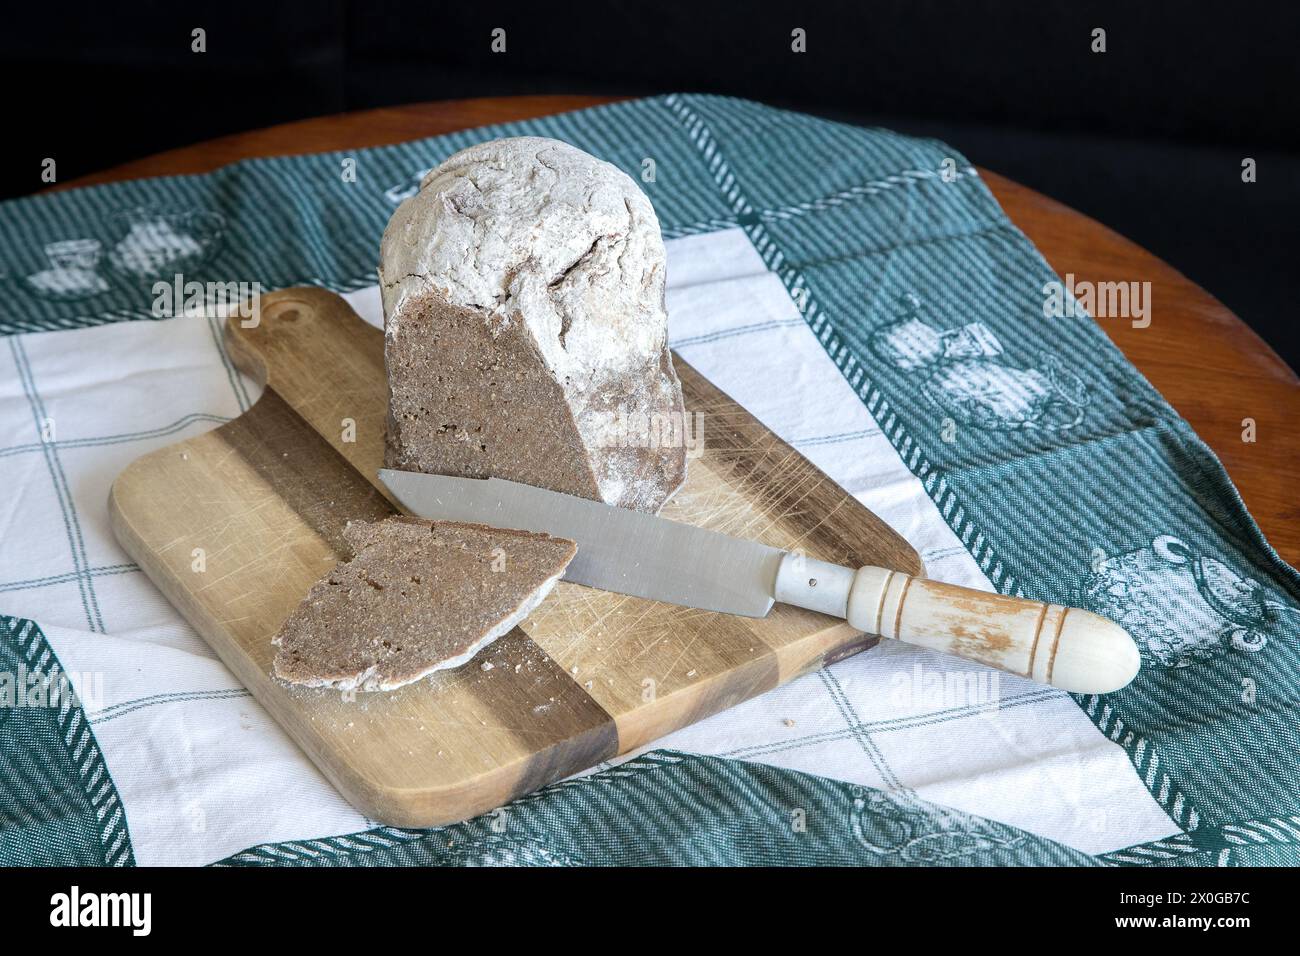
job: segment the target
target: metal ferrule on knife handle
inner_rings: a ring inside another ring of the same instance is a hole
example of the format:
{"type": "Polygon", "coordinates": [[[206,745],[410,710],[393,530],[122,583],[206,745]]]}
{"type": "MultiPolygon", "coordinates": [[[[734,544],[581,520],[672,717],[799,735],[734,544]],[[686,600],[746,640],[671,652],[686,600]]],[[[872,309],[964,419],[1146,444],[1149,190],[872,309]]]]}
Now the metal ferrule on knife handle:
{"type": "Polygon", "coordinates": [[[842,617],[859,630],[976,661],[1072,692],[1087,694],[1110,693],[1128,684],[1136,674],[1141,660],[1131,636],[1114,622],[1088,611],[965,588],[875,567],[852,570],[789,552],[778,569],[774,595],[778,601],[842,617]]]}

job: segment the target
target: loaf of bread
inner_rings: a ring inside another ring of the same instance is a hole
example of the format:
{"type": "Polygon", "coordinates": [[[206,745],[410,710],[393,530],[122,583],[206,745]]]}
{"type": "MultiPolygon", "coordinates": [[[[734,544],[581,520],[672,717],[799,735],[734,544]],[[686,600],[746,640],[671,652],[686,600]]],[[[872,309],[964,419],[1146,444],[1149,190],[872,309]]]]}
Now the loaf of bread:
{"type": "Polygon", "coordinates": [[[527,617],[558,581],[577,550],[574,542],[533,532],[489,528],[479,525],[396,516],[377,522],[351,522],[343,536],[355,553],[315,584],[272,641],[278,648],[273,664],[274,675],[289,683],[363,691],[392,690],[439,670],[459,666],[527,617]]]}
{"type": "Polygon", "coordinates": [[[628,175],[559,140],[527,137],[490,141],[456,153],[426,176],[418,193],[399,206],[382,237],[380,273],[385,316],[386,359],[390,396],[386,464],[392,468],[469,477],[501,477],[647,512],[656,512],[685,479],[686,461],[681,390],[666,343],[665,252],[653,206],[628,175]]]}

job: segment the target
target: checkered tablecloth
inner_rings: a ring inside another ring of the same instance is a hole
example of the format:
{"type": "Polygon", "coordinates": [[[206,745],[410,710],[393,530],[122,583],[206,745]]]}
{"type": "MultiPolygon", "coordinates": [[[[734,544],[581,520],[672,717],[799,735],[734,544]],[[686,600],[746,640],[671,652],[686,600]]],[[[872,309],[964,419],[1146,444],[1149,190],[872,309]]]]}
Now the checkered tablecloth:
{"type": "Polygon", "coordinates": [[[673,95],[377,149],[240,163],[207,176],[135,181],[0,204],[0,333],[0,612],[0,804],[0,863],[657,863],[702,862],[1248,864],[1300,861],[1296,716],[1300,582],[1264,542],[1216,459],[1088,318],[1044,319],[1044,286],[1056,278],[960,155],[941,143],[848,127],[733,99],[673,95]],[[655,203],[669,248],[670,343],[683,357],[910,540],[936,579],[1088,607],[1125,623],[1144,649],[1144,671],[1129,689],[1104,697],[1077,697],[904,646],[884,645],[669,736],[650,751],[534,794],[480,820],[429,831],[383,828],[346,804],[115,543],[104,506],[113,477],[136,457],[239,416],[258,396],[223,353],[216,315],[154,319],[150,283],[163,278],[321,285],[344,294],[368,321],[382,322],[374,274],[380,231],[423,171],[470,142],[518,133],[561,137],[628,170],[655,203]],[[46,694],[62,674],[78,696],[46,694]]]}

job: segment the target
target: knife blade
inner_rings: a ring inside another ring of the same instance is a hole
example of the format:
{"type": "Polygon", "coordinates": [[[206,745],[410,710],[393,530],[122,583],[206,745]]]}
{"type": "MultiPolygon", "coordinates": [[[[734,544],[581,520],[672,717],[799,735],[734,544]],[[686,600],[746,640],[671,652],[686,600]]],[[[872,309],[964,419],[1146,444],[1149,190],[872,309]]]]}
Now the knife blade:
{"type": "Polygon", "coordinates": [[[566,581],[678,605],[751,617],[764,617],[773,605],[776,573],[785,552],[769,546],[646,514],[497,478],[479,479],[441,476],[382,469],[378,475],[405,509],[427,519],[459,521],[545,533],[574,540],[579,548],[563,577],[566,581]]]}
{"type": "Polygon", "coordinates": [[[1141,658],[1132,637],[1120,626],[1089,611],[961,587],[875,567],[853,569],[675,521],[498,478],[475,479],[382,469],[378,475],[402,508],[427,519],[465,522],[545,533],[574,540],[579,548],[563,579],[577,584],[689,607],[751,617],[764,617],[777,601],[842,618],[859,630],[969,659],[1076,693],[1105,694],[1126,686],[1137,674],[1141,658]]]}

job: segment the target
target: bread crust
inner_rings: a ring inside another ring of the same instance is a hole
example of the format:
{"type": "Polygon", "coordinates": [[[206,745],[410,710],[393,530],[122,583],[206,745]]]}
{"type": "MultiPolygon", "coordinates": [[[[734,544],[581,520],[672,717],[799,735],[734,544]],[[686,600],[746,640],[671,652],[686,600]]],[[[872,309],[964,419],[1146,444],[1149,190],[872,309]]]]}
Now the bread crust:
{"type": "Polygon", "coordinates": [[[388,467],[470,477],[497,476],[653,513],[682,485],[686,474],[685,420],[680,386],[667,345],[664,248],[652,206],[630,176],[558,140],[525,137],[488,142],[457,153],[427,175],[418,194],[401,205],[385,230],[381,254],[390,409],[385,459],[388,467]]]}

